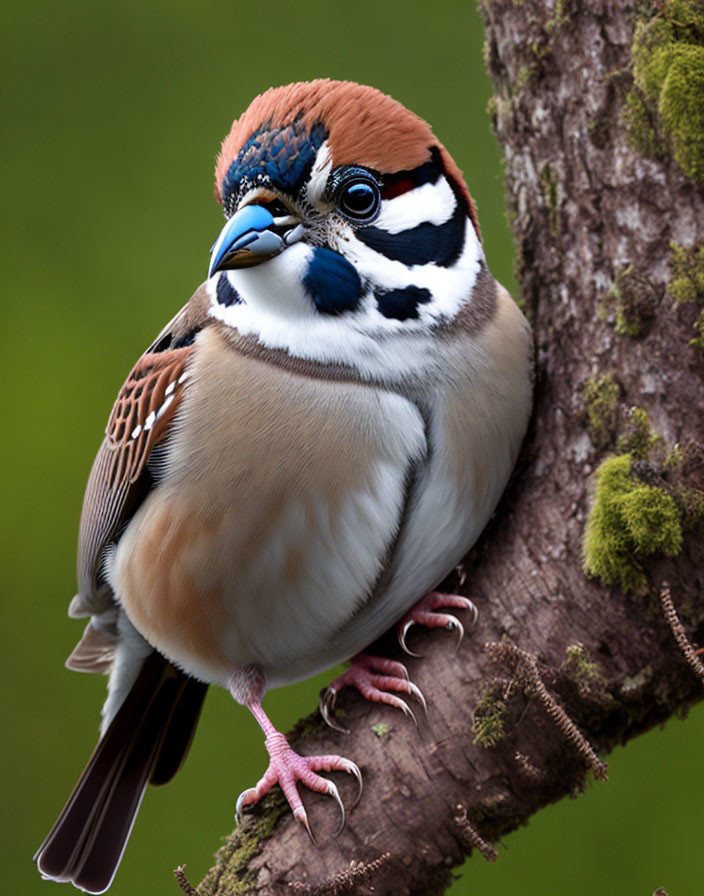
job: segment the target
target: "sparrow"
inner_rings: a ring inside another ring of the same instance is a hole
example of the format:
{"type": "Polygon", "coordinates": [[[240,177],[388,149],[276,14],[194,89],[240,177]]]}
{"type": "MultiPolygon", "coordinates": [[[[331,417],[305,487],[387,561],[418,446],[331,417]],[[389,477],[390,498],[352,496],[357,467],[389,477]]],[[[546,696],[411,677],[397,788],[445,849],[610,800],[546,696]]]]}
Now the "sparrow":
{"type": "Polygon", "coordinates": [[[338,755],[304,757],[295,753],[261,708],[265,690],[296,682],[352,657],[352,667],[332,683],[320,705],[329,722],[338,689],[352,684],[368,697],[410,711],[400,692],[423,699],[401,664],[363,651],[396,622],[402,647],[412,624],[462,628],[450,608],[474,610],[468,598],[433,591],[475,543],[497,505],[517,458],[532,406],[531,339],[526,319],[486,265],[475,207],[458,166],[425,122],[379,90],[349,82],[320,80],[271,89],[254,99],[225,137],[215,168],[215,193],[227,220],[211,251],[208,278],[138,360],[117,397],[88,480],[80,522],[77,567],[79,589],[68,615],[89,621],[66,665],[76,671],[110,673],[99,742],[59,819],[34,857],[42,876],[98,894],[113,880],[147,783],[162,784],[174,776],[188,751],[208,684],[220,685],[250,710],[263,731],[270,764],[261,781],[237,800],[237,814],[279,783],[296,818],[308,827],[298,785],[331,795],[343,807],[335,784],[318,772],[342,770],[362,779],[355,763],[338,755]]]}

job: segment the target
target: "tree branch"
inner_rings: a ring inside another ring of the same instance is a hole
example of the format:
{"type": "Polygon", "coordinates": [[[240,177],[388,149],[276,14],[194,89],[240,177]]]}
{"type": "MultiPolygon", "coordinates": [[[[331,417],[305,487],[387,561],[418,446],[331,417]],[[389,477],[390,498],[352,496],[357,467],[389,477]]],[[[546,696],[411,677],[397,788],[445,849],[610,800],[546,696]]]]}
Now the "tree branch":
{"type": "MultiPolygon", "coordinates": [[[[429,709],[418,730],[396,711],[366,704],[353,693],[340,694],[350,736],[327,730],[315,714],[298,724],[292,742],[303,753],[339,752],[359,762],[365,777],[365,794],[339,838],[332,840],[333,815],[327,802],[305,795],[319,845],[314,847],[274,793],[229,840],[198,890],[201,896],[358,893],[439,894],[449,882],[450,869],[475,849],[493,859],[493,844],[545,805],[583,786],[589,768],[596,778],[606,778],[601,755],[703,696],[702,683],[683,656],[658,603],[659,586],[666,578],[693,640],[704,644],[701,536],[695,521],[703,506],[704,352],[689,343],[697,305],[676,304],[668,288],[672,241],[683,247],[680,261],[704,239],[704,203],[701,190],[662,146],[653,160],[634,148],[623,116],[633,77],[631,56],[636,16],[633,3],[524,0],[484,0],[488,64],[497,89],[491,112],[505,153],[508,202],[518,246],[520,283],[535,334],[538,362],[535,413],[518,470],[493,522],[465,561],[466,591],[479,607],[479,622],[454,656],[448,634],[418,634],[423,660],[411,660],[408,670],[428,699],[429,709]],[[585,577],[582,559],[584,530],[593,500],[593,472],[612,452],[631,457],[621,473],[599,479],[601,515],[592,532],[604,534],[601,581],[585,577]],[[493,747],[474,742],[474,709],[493,694],[501,701],[493,706],[493,747]],[[519,686],[495,688],[497,656],[519,686]],[[619,480],[612,493],[605,491],[607,481],[619,480]]],[[[354,785],[341,782],[342,797],[349,805],[354,785]]],[[[663,4],[639,4],[651,16],[663,4]]]]}

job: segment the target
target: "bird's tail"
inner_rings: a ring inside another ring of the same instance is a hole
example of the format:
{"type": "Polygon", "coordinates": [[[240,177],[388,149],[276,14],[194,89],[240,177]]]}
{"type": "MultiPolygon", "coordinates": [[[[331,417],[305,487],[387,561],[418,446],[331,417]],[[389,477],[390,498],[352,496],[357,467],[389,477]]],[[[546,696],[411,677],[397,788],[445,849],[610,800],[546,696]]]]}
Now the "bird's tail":
{"type": "Polygon", "coordinates": [[[147,784],[165,784],[176,773],[187,753],[196,727],[207,686],[182,673],[156,652],[147,657],[134,684],[92,755],[65,807],[34,858],[43,878],[70,883],[90,893],[102,893],[110,886],[120,861],[147,784]]]}

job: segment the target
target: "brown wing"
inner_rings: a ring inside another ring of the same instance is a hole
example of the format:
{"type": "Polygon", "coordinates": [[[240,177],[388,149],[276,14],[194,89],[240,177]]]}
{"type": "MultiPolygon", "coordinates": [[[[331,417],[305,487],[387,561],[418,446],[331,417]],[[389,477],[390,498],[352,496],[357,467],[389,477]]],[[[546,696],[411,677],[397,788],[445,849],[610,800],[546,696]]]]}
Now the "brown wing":
{"type": "Polygon", "coordinates": [[[193,351],[193,339],[210,320],[207,315],[210,298],[202,286],[135,365],[118,395],[107,425],[105,438],[94,461],[84,497],[79,534],[77,565],[79,592],[70,604],[70,616],[79,617],[102,612],[113,603],[112,592],[103,575],[105,548],[114,542],[153,485],[153,478],[147,466],[150,456],[157,445],[164,444],[180,402],[188,376],[188,363],[193,351]]]}
{"type": "Polygon", "coordinates": [[[114,405],[106,430],[106,440],[108,452],[107,484],[110,491],[120,488],[124,482],[128,487],[137,481],[153,448],[167,432],[183,393],[183,385],[188,375],[186,366],[193,349],[193,345],[159,353],[145,353],[136,364],[122,388],[114,405]]]}

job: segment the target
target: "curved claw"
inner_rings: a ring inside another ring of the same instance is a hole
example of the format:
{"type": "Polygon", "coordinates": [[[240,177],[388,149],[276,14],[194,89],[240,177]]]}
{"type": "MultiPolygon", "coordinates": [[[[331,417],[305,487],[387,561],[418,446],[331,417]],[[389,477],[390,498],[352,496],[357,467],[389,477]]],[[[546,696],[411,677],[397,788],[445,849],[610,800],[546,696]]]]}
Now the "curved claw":
{"type": "Polygon", "coordinates": [[[474,626],[478,619],[478,609],[472,601],[467,598],[468,603],[469,605],[467,609],[471,612],[472,616],[470,622],[470,626],[474,626]]]}
{"type": "Polygon", "coordinates": [[[455,647],[455,653],[459,649],[465,633],[462,623],[455,616],[448,616],[447,628],[450,630],[456,630],[458,634],[458,638],[455,647]]]}
{"type": "Polygon", "coordinates": [[[337,787],[331,780],[328,784],[328,794],[334,798],[337,803],[341,813],[341,821],[339,827],[332,837],[337,838],[341,833],[344,828],[346,818],[344,806],[337,787]]]}
{"type": "Polygon", "coordinates": [[[336,703],[337,693],[335,689],[329,687],[321,690],[319,697],[319,710],[322,717],[325,722],[329,727],[342,733],[349,734],[350,730],[339,724],[335,718],[334,713],[336,703]]]}
{"type": "Polygon", "coordinates": [[[347,765],[346,769],[347,773],[352,775],[356,778],[358,785],[358,792],[357,796],[353,802],[351,808],[354,809],[360,801],[363,790],[363,779],[360,770],[356,764],[350,760],[347,760],[347,765]]]}
{"type": "Polygon", "coordinates": [[[317,845],[308,821],[307,814],[304,808],[301,807],[293,810],[293,815],[296,821],[302,824],[305,828],[313,844],[317,845]]]}
{"type": "Polygon", "coordinates": [[[409,681],[410,692],[421,704],[424,710],[427,714],[427,703],[423,694],[420,689],[414,683],[409,681]]]}
{"type": "Polygon", "coordinates": [[[409,649],[406,643],[406,636],[411,627],[415,624],[413,620],[408,620],[399,631],[398,638],[399,643],[402,649],[409,655],[416,658],[420,658],[423,656],[414,652],[409,649]]]}
{"type": "Polygon", "coordinates": [[[240,793],[236,801],[235,814],[235,819],[237,827],[241,826],[243,822],[243,814],[242,810],[245,803],[245,799],[252,789],[248,788],[240,793]]]}
{"type": "Polygon", "coordinates": [[[415,715],[412,710],[405,701],[397,697],[394,705],[398,707],[405,715],[410,717],[414,723],[417,728],[419,727],[417,719],[415,715]]]}

